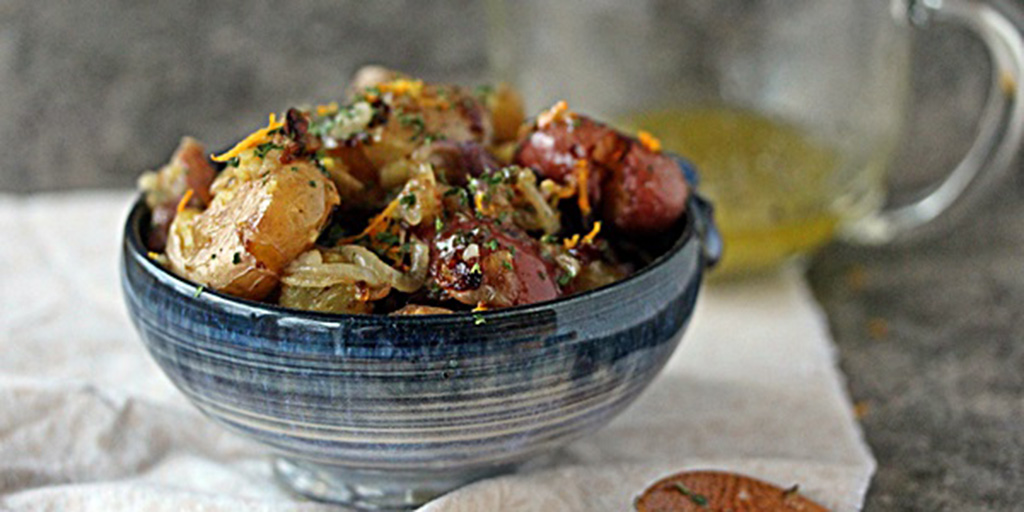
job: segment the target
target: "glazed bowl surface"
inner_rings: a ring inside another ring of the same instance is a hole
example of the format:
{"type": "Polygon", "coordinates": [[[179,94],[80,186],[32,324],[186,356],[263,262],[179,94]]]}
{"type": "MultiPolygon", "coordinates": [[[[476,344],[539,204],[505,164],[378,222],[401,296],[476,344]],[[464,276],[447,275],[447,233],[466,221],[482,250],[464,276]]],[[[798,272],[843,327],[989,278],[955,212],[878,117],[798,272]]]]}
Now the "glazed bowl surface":
{"type": "Polygon", "coordinates": [[[483,313],[419,316],[342,315],[297,311],[204,290],[166,270],[148,257],[143,241],[149,213],[140,197],[125,224],[121,266],[122,286],[129,313],[147,349],[172,382],[205,414],[232,430],[273,450],[276,473],[291,489],[310,497],[368,509],[397,509],[414,506],[468,482],[507,471],[601,427],[632,402],[666,364],[690,318],[706,267],[719,257],[720,243],[706,203],[696,196],[691,199],[678,241],[652,264],[614,285],[558,300],[483,313]]]}

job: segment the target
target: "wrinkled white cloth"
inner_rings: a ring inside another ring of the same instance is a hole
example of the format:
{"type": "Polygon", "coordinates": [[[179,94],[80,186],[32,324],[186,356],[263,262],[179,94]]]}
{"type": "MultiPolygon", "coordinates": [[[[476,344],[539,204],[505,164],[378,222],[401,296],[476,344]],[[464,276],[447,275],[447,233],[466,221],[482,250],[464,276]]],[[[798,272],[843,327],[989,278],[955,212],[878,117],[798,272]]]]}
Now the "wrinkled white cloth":
{"type": "MultiPolygon", "coordinates": [[[[95,192],[26,197],[0,196],[0,399],[0,510],[286,511],[338,510],[291,496],[274,482],[265,450],[220,428],[191,407],[149,358],[127,318],[118,283],[117,267],[121,228],[131,200],[128,192],[95,192]]],[[[875,466],[855,421],[822,314],[799,274],[788,272],[758,282],[705,289],[685,340],[655,383],[626,412],[598,433],[571,445],[548,465],[467,486],[422,507],[423,511],[628,511],[635,496],[658,478],[689,468],[733,470],[787,486],[798,483],[804,494],[837,511],[858,511],[875,466]]]]}

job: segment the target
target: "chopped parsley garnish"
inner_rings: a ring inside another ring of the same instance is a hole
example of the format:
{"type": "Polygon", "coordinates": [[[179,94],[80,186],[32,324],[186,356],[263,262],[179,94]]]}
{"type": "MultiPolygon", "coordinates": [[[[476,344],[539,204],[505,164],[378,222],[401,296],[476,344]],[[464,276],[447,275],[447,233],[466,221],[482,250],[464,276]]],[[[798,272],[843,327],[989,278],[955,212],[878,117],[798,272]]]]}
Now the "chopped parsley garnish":
{"type": "Polygon", "coordinates": [[[241,263],[241,257],[240,252],[236,252],[233,254],[233,258],[232,260],[233,264],[237,264],[241,263]]]}
{"type": "Polygon", "coordinates": [[[470,268],[470,273],[474,274],[478,274],[482,273],[482,270],[478,261],[470,268]]]}
{"type": "Polygon", "coordinates": [[[558,239],[557,236],[550,234],[546,234],[541,238],[541,242],[544,243],[549,244],[553,244],[558,243],[558,239]]]}
{"type": "Polygon", "coordinates": [[[237,167],[239,164],[239,156],[238,158],[237,156],[230,159],[226,162],[226,166],[229,167],[237,167]]]}
{"type": "Polygon", "coordinates": [[[497,250],[499,247],[497,240],[493,239],[490,240],[484,244],[484,246],[493,251],[497,250]]]}
{"type": "Polygon", "coordinates": [[[408,194],[403,196],[399,199],[399,203],[407,207],[411,207],[415,205],[417,201],[416,194],[408,194]]]}
{"type": "Polygon", "coordinates": [[[481,325],[486,323],[486,318],[480,313],[474,313],[473,317],[474,319],[474,325],[481,325]]]}
{"type": "Polygon", "coordinates": [[[513,270],[513,266],[510,261],[504,260],[502,263],[503,267],[508,270],[513,270]]]}
{"type": "Polygon", "coordinates": [[[690,499],[695,504],[701,507],[708,507],[708,500],[705,496],[696,493],[692,491],[679,482],[673,483],[673,488],[683,495],[690,499]]]}
{"type": "Polygon", "coordinates": [[[446,140],[446,135],[439,133],[428,133],[424,138],[424,142],[428,144],[433,143],[431,142],[446,140]]]}
{"type": "Polygon", "coordinates": [[[435,229],[438,233],[442,231],[444,227],[444,223],[439,216],[435,218],[434,226],[435,224],[435,229]]]}
{"type": "Polygon", "coordinates": [[[193,296],[194,298],[198,298],[206,288],[202,285],[199,285],[195,290],[193,296]]]}
{"type": "Polygon", "coordinates": [[[315,188],[316,186],[316,185],[315,181],[311,180],[309,180],[308,184],[309,182],[310,187],[315,188]]]}
{"type": "Polygon", "coordinates": [[[573,278],[574,277],[570,274],[568,273],[564,273],[559,276],[558,280],[558,284],[561,286],[565,286],[571,282],[573,278]]]}
{"type": "Polygon", "coordinates": [[[398,120],[403,127],[411,127],[415,130],[413,134],[410,138],[410,140],[414,140],[424,133],[426,126],[422,115],[403,113],[398,113],[398,120]]]}
{"type": "Polygon", "coordinates": [[[254,152],[255,156],[259,158],[263,158],[271,151],[277,149],[283,149],[283,146],[275,144],[271,142],[267,142],[257,146],[254,152]]]}

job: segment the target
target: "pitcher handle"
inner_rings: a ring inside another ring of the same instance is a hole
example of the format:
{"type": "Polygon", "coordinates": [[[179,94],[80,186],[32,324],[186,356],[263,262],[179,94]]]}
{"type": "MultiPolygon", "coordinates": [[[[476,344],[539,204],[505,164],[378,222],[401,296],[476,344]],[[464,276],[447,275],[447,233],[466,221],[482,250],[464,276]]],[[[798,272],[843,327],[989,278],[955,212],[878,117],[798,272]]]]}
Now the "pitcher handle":
{"type": "Polygon", "coordinates": [[[888,209],[855,223],[843,232],[845,238],[856,243],[875,245],[887,243],[896,238],[911,237],[941,230],[933,221],[941,216],[955,220],[981,199],[1011,171],[1011,166],[1024,134],[1024,105],[1020,102],[1024,94],[1024,41],[1019,30],[1009,18],[987,3],[976,0],[910,0],[908,7],[902,15],[916,27],[930,27],[932,20],[954,22],[971,30],[987,47],[992,63],[992,83],[979,125],[979,133],[966,155],[945,180],[921,199],[908,205],[888,209]]]}

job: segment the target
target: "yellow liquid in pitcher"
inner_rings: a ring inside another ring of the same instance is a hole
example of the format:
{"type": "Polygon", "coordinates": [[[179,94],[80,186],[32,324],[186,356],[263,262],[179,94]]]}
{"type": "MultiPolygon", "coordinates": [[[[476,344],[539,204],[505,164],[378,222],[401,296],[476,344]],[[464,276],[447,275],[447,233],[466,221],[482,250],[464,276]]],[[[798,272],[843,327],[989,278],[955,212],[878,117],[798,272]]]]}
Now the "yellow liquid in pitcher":
{"type": "Polygon", "coordinates": [[[776,267],[793,255],[809,252],[823,245],[834,236],[840,217],[830,209],[835,197],[833,180],[839,161],[838,154],[795,128],[751,112],[722,108],[695,109],[666,109],[635,114],[620,121],[627,128],[647,130],[660,139],[664,147],[694,161],[701,179],[700,190],[715,204],[715,218],[724,238],[725,248],[723,260],[713,276],[723,277],[762,272],[776,267]]]}

